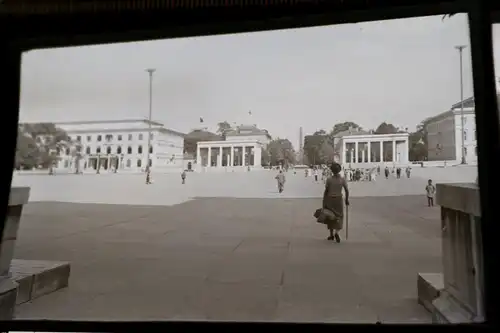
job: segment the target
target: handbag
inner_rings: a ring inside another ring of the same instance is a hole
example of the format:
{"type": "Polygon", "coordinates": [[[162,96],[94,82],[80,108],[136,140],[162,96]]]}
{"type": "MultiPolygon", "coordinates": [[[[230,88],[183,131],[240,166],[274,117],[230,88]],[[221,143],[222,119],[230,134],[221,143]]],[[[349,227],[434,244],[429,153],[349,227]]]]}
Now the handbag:
{"type": "Polygon", "coordinates": [[[330,221],[335,221],[337,217],[336,216],[331,210],[324,208],[320,208],[315,211],[313,215],[317,220],[318,223],[327,224],[329,220],[330,221]]]}

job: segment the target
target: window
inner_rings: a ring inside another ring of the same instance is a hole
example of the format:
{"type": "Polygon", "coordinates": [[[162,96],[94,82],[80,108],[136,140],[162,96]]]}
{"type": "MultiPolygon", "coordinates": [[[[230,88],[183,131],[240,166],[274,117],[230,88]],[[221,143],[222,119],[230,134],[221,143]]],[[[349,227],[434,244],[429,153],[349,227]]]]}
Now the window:
{"type": "Polygon", "coordinates": [[[109,142],[113,140],[113,135],[109,134],[105,135],[105,139],[108,143],[109,142]]]}
{"type": "Polygon", "coordinates": [[[108,146],[106,150],[107,155],[108,154],[111,154],[112,150],[110,146],[108,146]]]}
{"type": "Polygon", "coordinates": [[[97,140],[98,142],[102,141],[102,136],[100,135],[97,136],[97,140]]]}
{"type": "Polygon", "coordinates": [[[76,139],[77,142],[81,142],[81,136],[77,136],[76,139]]]}
{"type": "Polygon", "coordinates": [[[132,148],[130,145],[127,149],[127,154],[132,154],[132,148]]]}
{"type": "Polygon", "coordinates": [[[467,141],[467,130],[465,130],[463,131],[464,141],[467,141]]]}
{"type": "Polygon", "coordinates": [[[477,157],[478,153],[477,146],[475,146],[475,154],[477,157]]]}
{"type": "Polygon", "coordinates": [[[142,162],[139,158],[137,161],[137,167],[141,167],[142,166],[142,162]]]}
{"type": "Polygon", "coordinates": [[[122,149],[121,146],[118,146],[117,149],[117,154],[121,154],[122,153],[122,149]]]}
{"type": "Polygon", "coordinates": [[[477,139],[477,130],[474,130],[474,137],[476,141],[477,139]]]}
{"type": "Polygon", "coordinates": [[[96,148],[96,153],[99,154],[101,153],[101,148],[99,147],[96,148]]]}
{"type": "Polygon", "coordinates": [[[153,140],[153,133],[150,133],[150,139],[153,140]]]}
{"type": "Polygon", "coordinates": [[[153,152],[153,148],[151,144],[149,148],[149,153],[152,154],[153,152]]]}
{"type": "Polygon", "coordinates": [[[143,140],[143,134],[142,133],[138,135],[138,140],[143,140]]]}
{"type": "Polygon", "coordinates": [[[138,149],[138,154],[142,154],[142,146],[139,146],[138,149]]]}
{"type": "Polygon", "coordinates": [[[131,160],[129,159],[127,159],[126,163],[126,167],[131,167],[131,160]]]}
{"type": "Polygon", "coordinates": [[[152,159],[149,159],[149,167],[152,167],[152,159]]]}
{"type": "Polygon", "coordinates": [[[66,148],[65,153],[66,155],[70,155],[70,148],[66,148]]]}
{"type": "Polygon", "coordinates": [[[133,138],[133,135],[132,134],[128,134],[128,139],[130,142],[133,138]]]}
{"type": "Polygon", "coordinates": [[[91,141],[92,139],[92,138],[89,134],[87,137],[87,141],[91,141]]]}
{"type": "Polygon", "coordinates": [[[467,147],[464,147],[464,157],[467,157],[467,147]]]}
{"type": "Polygon", "coordinates": [[[86,154],[91,154],[91,148],[90,147],[86,147],[86,154]]]}

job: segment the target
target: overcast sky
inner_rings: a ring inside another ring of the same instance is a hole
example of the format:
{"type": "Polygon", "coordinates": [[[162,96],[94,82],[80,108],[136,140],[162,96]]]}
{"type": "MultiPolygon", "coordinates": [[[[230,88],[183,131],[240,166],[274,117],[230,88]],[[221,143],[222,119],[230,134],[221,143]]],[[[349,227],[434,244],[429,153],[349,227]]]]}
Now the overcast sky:
{"type": "MultiPolygon", "coordinates": [[[[458,44],[469,44],[468,29],[465,14],[442,21],[441,17],[434,17],[301,29],[195,38],[33,51],[25,54],[23,60],[21,108],[21,121],[50,121],[107,120],[148,117],[148,76],[144,68],[156,67],[153,86],[153,119],[164,123],[166,127],[185,132],[200,126],[199,118],[203,116],[206,125],[213,129],[220,120],[240,124],[252,123],[269,130],[273,136],[287,137],[297,145],[300,125],[306,134],[322,128],[329,130],[336,122],[353,121],[368,129],[385,121],[413,129],[424,118],[445,111],[460,98],[458,53],[453,47],[458,44]]],[[[469,48],[464,53],[465,97],[472,95],[472,79],[469,48]]],[[[500,27],[495,27],[495,42],[500,40],[500,27]]],[[[495,60],[500,57],[497,49],[495,60]]]]}

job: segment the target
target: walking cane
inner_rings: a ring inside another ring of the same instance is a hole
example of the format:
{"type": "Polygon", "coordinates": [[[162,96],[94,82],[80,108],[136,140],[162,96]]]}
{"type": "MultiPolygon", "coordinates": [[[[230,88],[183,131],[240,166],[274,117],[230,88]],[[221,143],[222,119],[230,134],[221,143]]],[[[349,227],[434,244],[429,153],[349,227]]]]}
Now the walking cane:
{"type": "Polygon", "coordinates": [[[346,220],[346,224],[345,235],[347,241],[348,238],[349,221],[349,205],[346,205],[346,217],[345,215],[346,220]]]}

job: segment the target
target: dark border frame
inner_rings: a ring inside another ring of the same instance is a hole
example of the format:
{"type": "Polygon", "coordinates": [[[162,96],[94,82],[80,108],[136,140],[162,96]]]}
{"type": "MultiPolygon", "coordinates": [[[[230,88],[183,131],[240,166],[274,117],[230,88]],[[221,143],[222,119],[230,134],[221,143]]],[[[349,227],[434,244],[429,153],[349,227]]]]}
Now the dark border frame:
{"type": "MultiPolygon", "coordinates": [[[[497,169],[500,152],[500,122],[495,89],[491,23],[500,21],[494,12],[500,11],[500,2],[483,0],[444,0],[440,1],[424,0],[385,0],[275,1],[242,1],[246,6],[202,9],[168,9],[153,11],[130,10],[119,13],[88,13],[65,15],[0,15],[0,64],[2,68],[0,97],[2,98],[4,114],[4,163],[12,166],[14,161],[19,111],[21,53],[36,48],[58,47],[192,36],[304,27],[337,24],[464,12],[469,13],[469,19],[476,113],[480,189],[481,197],[483,246],[485,270],[486,324],[462,326],[474,329],[486,326],[497,326],[499,318],[498,305],[498,293],[499,269],[496,244],[499,227],[496,218],[496,187],[500,185],[500,174],[497,169]]],[[[324,324],[257,323],[180,322],[90,322],[38,320],[17,320],[10,322],[0,322],[0,329],[32,331],[141,331],[161,329],[220,329],[224,330],[273,328],[278,329],[311,329],[318,331],[345,328],[350,329],[352,325],[324,324]]],[[[4,217],[0,226],[0,235],[3,230],[12,178],[11,168],[2,173],[0,198],[4,203],[0,208],[4,217]]],[[[428,324],[412,328],[428,329],[428,324]]],[[[439,329],[452,328],[440,325],[439,329]]]]}

